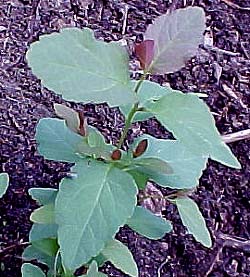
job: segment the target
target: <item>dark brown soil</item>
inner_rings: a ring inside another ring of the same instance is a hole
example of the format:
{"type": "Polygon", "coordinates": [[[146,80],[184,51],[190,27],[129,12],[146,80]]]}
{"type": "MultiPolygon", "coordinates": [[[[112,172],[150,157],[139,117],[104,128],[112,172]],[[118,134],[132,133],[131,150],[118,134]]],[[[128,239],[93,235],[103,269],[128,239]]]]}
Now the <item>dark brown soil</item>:
{"type": "MultiPolygon", "coordinates": [[[[162,77],[153,77],[161,83],[168,82],[173,88],[185,91],[195,91],[208,93],[207,102],[214,114],[218,128],[222,134],[250,128],[249,114],[250,96],[249,82],[250,74],[250,14],[249,10],[230,5],[230,0],[178,0],[174,1],[158,0],[147,1],[135,0],[124,1],[58,0],[0,0],[0,157],[1,165],[0,170],[10,173],[10,186],[7,193],[0,202],[0,276],[8,277],[21,276],[20,272],[22,247],[20,243],[27,241],[30,227],[29,216],[35,205],[26,192],[31,187],[44,187],[57,186],[66,171],[70,170],[70,165],[46,161],[37,153],[34,137],[36,123],[43,117],[54,116],[52,104],[64,102],[61,97],[41,87],[39,82],[32,74],[25,61],[25,53],[30,43],[38,39],[39,35],[52,32],[66,26],[90,27],[96,31],[96,35],[108,41],[126,39],[129,46],[136,40],[140,40],[143,32],[156,16],[166,12],[169,7],[181,7],[192,4],[204,7],[207,17],[207,25],[214,37],[214,47],[227,51],[200,49],[199,55],[191,61],[179,72],[162,77]],[[127,3],[129,8],[125,34],[122,35],[124,15],[127,3]],[[215,73],[221,68],[222,72],[221,76],[215,73]],[[229,94],[228,90],[235,92],[235,97],[229,94]]],[[[246,140],[230,144],[231,148],[242,164],[242,170],[233,170],[211,161],[204,174],[199,187],[193,195],[200,207],[213,237],[213,249],[206,249],[194,240],[192,236],[186,234],[174,207],[169,203],[163,215],[174,222],[174,231],[159,241],[151,241],[140,236],[125,228],[120,231],[118,237],[129,246],[139,266],[140,277],[181,277],[234,276],[245,277],[250,276],[250,192],[249,188],[250,166],[250,142],[246,140]]],[[[115,142],[123,125],[123,119],[116,109],[110,109],[104,105],[84,105],[84,112],[93,118],[89,122],[98,127],[110,141],[115,142]]],[[[165,130],[154,121],[149,121],[140,125],[142,131],[159,136],[166,136],[165,130]]],[[[111,276],[125,276],[108,264],[104,269],[111,276]]],[[[241,7],[250,7],[250,0],[234,1],[241,7]]],[[[76,109],[83,106],[71,103],[76,109]]]]}

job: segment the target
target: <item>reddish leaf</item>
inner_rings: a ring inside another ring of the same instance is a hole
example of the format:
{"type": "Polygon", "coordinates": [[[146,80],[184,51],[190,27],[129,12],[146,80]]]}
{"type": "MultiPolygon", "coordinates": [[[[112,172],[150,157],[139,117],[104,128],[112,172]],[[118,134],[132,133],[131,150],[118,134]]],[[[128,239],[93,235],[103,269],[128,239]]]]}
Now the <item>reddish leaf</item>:
{"type": "Polygon", "coordinates": [[[175,72],[184,66],[186,61],[196,54],[199,45],[203,40],[203,33],[205,29],[205,14],[203,9],[199,7],[186,7],[188,8],[178,9],[169,14],[165,14],[157,18],[156,19],[153,24],[149,25],[144,36],[145,41],[150,40],[154,40],[154,57],[151,57],[151,62],[150,69],[151,73],[157,73],[162,74],[175,72]]]}
{"type": "Polygon", "coordinates": [[[149,68],[154,56],[154,40],[145,40],[141,43],[136,45],[135,48],[135,52],[138,57],[139,58],[142,69],[146,69],[149,68]]]}

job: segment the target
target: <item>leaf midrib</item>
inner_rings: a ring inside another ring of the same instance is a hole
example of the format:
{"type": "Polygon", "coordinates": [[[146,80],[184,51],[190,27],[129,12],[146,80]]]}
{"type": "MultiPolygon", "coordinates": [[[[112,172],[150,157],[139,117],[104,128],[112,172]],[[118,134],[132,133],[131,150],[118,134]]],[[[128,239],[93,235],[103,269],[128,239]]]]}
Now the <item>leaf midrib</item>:
{"type": "MultiPolygon", "coordinates": [[[[107,175],[108,175],[112,167],[110,166],[111,167],[107,167],[107,170],[105,174],[99,190],[97,194],[97,196],[92,209],[91,210],[87,219],[86,220],[84,225],[81,229],[81,235],[79,237],[79,242],[75,252],[74,259],[72,260],[75,260],[79,251],[80,246],[80,242],[84,234],[86,227],[91,219],[94,211],[96,208],[98,204],[100,196],[105,184],[106,184],[107,175]]],[[[83,186],[81,190],[80,191],[86,187],[83,186]]],[[[79,191],[76,193],[79,194],[79,191]]],[[[102,210],[101,206],[100,207],[102,210]]]]}
{"type": "Polygon", "coordinates": [[[56,65],[62,67],[68,67],[72,69],[72,68],[74,69],[79,68],[79,72],[80,70],[83,74],[87,74],[92,75],[96,77],[102,77],[102,78],[110,80],[114,82],[119,83],[123,85],[127,85],[128,83],[128,81],[122,81],[118,79],[112,78],[114,77],[104,75],[100,72],[96,73],[91,71],[83,70],[83,69],[79,64],[75,65],[65,64],[53,62],[49,62],[45,63],[48,65],[56,65]]]}

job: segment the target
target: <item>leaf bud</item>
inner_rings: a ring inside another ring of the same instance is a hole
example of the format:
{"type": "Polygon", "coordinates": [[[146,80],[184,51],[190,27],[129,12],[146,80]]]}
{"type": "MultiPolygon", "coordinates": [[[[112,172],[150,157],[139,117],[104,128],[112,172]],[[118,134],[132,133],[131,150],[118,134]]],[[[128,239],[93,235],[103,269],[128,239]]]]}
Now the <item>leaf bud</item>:
{"type": "Polygon", "coordinates": [[[148,146],[148,142],[147,139],[143,139],[143,140],[139,142],[139,143],[133,152],[133,157],[135,158],[141,156],[146,150],[148,146]]]}
{"type": "Polygon", "coordinates": [[[80,124],[79,122],[78,132],[81,136],[85,136],[84,137],[88,135],[87,128],[87,118],[85,117],[83,112],[81,110],[79,113],[78,111],[79,118],[80,124]]]}
{"type": "Polygon", "coordinates": [[[121,158],[121,151],[118,149],[117,149],[113,151],[111,157],[112,160],[120,160],[121,158]]]}

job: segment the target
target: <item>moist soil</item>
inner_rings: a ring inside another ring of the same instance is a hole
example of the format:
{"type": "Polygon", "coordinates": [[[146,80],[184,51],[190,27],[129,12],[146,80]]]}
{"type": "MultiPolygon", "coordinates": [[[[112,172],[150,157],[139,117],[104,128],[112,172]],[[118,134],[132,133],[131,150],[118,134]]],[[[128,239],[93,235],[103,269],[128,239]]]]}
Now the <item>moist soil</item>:
{"type": "MultiPolygon", "coordinates": [[[[94,29],[97,37],[109,41],[113,40],[125,42],[131,55],[131,77],[138,78],[138,65],[132,52],[133,43],[142,39],[142,34],[155,17],[173,9],[193,5],[203,7],[207,18],[206,47],[201,46],[197,56],[187,63],[186,67],[176,73],[162,76],[153,76],[152,80],[185,92],[191,91],[207,93],[206,101],[214,115],[218,129],[222,135],[250,128],[249,116],[250,94],[249,84],[250,72],[250,0],[244,0],[232,2],[228,0],[179,0],[175,1],[157,0],[146,1],[134,0],[127,1],[107,0],[103,1],[79,0],[36,0],[32,1],[0,0],[0,128],[0,172],[5,171],[10,174],[10,186],[6,194],[0,201],[0,276],[8,277],[21,276],[20,269],[22,263],[21,254],[24,248],[22,244],[28,241],[28,233],[31,226],[29,217],[36,204],[29,196],[27,192],[30,187],[57,187],[60,181],[70,169],[70,164],[48,161],[38,154],[35,139],[35,127],[39,119],[45,117],[54,117],[53,103],[64,103],[78,110],[83,110],[92,125],[97,127],[105,136],[108,141],[115,143],[119,137],[124,120],[118,109],[110,109],[107,105],[77,104],[64,101],[61,96],[41,87],[40,82],[31,72],[26,63],[25,54],[30,44],[41,35],[53,32],[65,27],[76,26],[82,28],[86,26],[94,29]]],[[[153,241],[146,239],[126,228],[120,230],[118,238],[130,248],[138,265],[141,277],[180,277],[184,276],[195,277],[250,276],[250,192],[249,188],[250,164],[250,148],[249,141],[243,140],[229,144],[232,150],[242,164],[242,170],[234,170],[210,161],[197,189],[191,196],[199,206],[205,218],[213,239],[213,247],[208,250],[188,235],[181,223],[175,207],[168,202],[162,215],[173,222],[174,230],[159,241],[153,241]]],[[[129,134],[129,141],[142,132],[165,138],[169,134],[156,120],[150,120],[140,124],[136,124],[129,134]]],[[[102,270],[112,276],[126,276],[107,263],[102,270]]]]}

